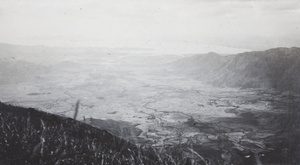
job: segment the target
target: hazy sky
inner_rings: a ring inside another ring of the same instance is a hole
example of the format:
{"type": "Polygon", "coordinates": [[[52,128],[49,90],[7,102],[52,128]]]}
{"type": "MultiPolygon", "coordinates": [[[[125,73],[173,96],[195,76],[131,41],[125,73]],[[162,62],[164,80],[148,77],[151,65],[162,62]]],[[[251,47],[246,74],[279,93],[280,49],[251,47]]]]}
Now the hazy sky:
{"type": "Polygon", "coordinates": [[[264,49],[281,46],[300,46],[300,0],[267,0],[263,1],[255,0],[42,0],[0,0],[0,42],[17,44],[34,45],[63,46],[87,46],[132,47],[146,47],[166,45],[208,45],[215,45],[255,50],[260,49],[264,49]]]}

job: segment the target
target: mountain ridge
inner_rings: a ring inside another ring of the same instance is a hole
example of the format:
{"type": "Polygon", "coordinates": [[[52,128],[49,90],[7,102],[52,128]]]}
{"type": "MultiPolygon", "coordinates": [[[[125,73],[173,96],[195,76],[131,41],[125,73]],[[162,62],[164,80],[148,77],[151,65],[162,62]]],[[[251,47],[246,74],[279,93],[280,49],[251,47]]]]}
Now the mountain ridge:
{"type": "Polygon", "coordinates": [[[221,87],[223,86],[245,88],[273,88],[279,91],[293,91],[299,93],[300,91],[300,77],[298,76],[300,68],[300,48],[296,47],[286,48],[281,47],[279,48],[275,48],[264,51],[245,52],[233,55],[223,56],[213,54],[197,55],[178,60],[172,64],[177,67],[177,71],[181,69],[182,73],[194,76],[197,79],[201,80],[206,83],[221,87]]]}

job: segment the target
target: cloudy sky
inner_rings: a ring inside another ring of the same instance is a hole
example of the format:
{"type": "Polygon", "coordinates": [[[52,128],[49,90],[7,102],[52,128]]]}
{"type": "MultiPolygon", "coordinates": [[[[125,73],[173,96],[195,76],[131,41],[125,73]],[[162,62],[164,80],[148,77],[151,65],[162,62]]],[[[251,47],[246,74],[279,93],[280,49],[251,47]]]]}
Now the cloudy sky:
{"type": "Polygon", "coordinates": [[[300,46],[300,0],[183,0],[46,0],[42,1],[38,0],[0,0],[0,42],[5,43],[28,45],[65,46],[98,46],[121,47],[145,47],[162,45],[164,44],[176,46],[181,45],[216,45],[220,46],[254,50],[258,50],[281,46],[287,47],[296,46],[300,46]]]}

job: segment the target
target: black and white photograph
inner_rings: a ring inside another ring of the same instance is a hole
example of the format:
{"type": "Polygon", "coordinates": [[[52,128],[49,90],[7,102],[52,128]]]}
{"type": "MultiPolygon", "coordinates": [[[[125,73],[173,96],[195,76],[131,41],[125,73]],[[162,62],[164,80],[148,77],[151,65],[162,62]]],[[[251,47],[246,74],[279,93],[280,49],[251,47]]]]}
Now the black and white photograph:
{"type": "Polygon", "coordinates": [[[0,165],[204,165],[300,165],[300,0],[50,0],[0,0],[0,165]]]}

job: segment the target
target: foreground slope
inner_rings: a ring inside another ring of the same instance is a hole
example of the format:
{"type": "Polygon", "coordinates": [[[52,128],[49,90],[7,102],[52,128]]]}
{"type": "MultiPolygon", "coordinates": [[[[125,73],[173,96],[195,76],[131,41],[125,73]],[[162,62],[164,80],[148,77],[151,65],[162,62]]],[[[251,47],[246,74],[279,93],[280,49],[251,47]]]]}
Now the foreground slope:
{"type": "Polygon", "coordinates": [[[152,148],[138,147],[125,140],[114,136],[107,132],[69,118],[65,118],[29,108],[29,109],[7,105],[0,103],[0,118],[1,122],[0,131],[0,164],[170,164],[175,161],[182,165],[186,161],[175,159],[181,157],[172,158],[162,154],[157,153],[155,149],[152,148]]]}

